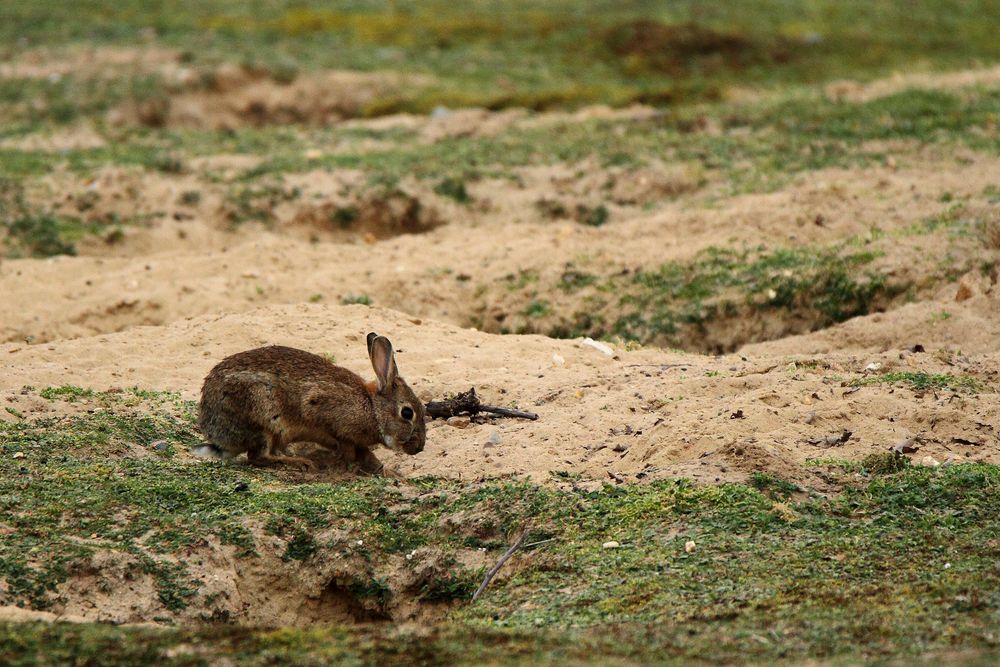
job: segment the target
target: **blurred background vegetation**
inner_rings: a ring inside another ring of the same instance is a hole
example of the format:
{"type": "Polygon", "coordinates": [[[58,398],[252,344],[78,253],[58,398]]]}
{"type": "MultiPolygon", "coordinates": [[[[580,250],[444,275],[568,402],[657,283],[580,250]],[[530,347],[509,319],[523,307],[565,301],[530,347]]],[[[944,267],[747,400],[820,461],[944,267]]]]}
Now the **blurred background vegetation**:
{"type": "Polygon", "coordinates": [[[697,1],[598,0],[586,2],[523,0],[450,2],[431,0],[320,2],[305,0],[81,0],[54,7],[38,0],[4,0],[0,10],[0,56],[9,57],[26,48],[84,43],[91,45],[131,45],[151,42],[183,50],[184,59],[197,66],[233,61],[271,69],[277,78],[294,78],[298,72],[325,68],[393,71],[423,75],[420,84],[366,107],[366,116],[399,111],[425,112],[439,106],[524,107],[542,109],[590,103],[623,104],[636,101],[657,104],[716,98],[730,85],[772,86],[845,77],[861,80],[901,69],[912,70],[970,66],[1000,58],[1000,0],[817,0],[697,1]]]}

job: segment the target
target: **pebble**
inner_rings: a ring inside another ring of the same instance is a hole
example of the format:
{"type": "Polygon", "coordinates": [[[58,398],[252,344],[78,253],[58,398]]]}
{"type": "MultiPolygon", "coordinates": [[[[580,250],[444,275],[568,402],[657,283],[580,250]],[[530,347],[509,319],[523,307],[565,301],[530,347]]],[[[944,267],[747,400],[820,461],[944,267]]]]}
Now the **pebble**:
{"type": "Polygon", "coordinates": [[[613,549],[618,548],[622,545],[617,541],[607,541],[602,544],[602,549],[613,549]]]}
{"type": "Polygon", "coordinates": [[[691,553],[695,551],[696,547],[696,543],[692,540],[688,540],[685,544],[684,549],[686,553],[691,553]]]}
{"type": "Polygon", "coordinates": [[[151,443],[152,448],[157,451],[164,451],[168,449],[169,445],[168,441],[162,440],[157,440],[151,443]]]}
{"type": "Polygon", "coordinates": [[[22,452],[18,451],[13,454],[13,458],[16,459],[22,459],[26,457],[26,455],[22,452]]]}
{"type": "Polygon", "coordinates": [[[469,426],[471,422],[469,417],[456,416],[446,419],[447,426],[448,425],[455,428],[464,429],[469,426]]]}
{"type": "Polygon", "coordinates": [[[552,364],[557,367],[561,367],[565,365],[565,360],[562,356],[557,353],[552,355],[552,364]]]}
{"type": "Polygon", "coordinates": [[[614,350],[608,345],[602,342],[596,341],[591,338],[587,337],[582,340],[582,345],[592,348],[608,356],[614,356],[614,350]]]}
{"type": "Polygon", "coordinates": [[[928,455],[923,457],[920,461],[920,465],[927,467],[936,467],[940,466],[940,462],[928,455]]]}
{"type": "Polygon", "coordinates": [[[488,438],[487,444],[493,446],[501,444],[502,439],[500,435],[497,431],[493,431],[488,438]]]}

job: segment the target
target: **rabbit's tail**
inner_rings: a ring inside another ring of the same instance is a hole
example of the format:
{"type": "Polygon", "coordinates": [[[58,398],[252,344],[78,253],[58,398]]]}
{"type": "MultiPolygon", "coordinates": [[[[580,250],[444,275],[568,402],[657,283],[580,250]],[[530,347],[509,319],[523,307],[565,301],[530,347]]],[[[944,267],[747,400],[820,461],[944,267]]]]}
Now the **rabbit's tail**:
{"type": "Polygon", "coordinates": [[[189,452],[196,457],[200,458],[220,460],[226,458],[225,454],[221,449],[210,443],[206,443],[201,445],[192,447],[189,452]]]}

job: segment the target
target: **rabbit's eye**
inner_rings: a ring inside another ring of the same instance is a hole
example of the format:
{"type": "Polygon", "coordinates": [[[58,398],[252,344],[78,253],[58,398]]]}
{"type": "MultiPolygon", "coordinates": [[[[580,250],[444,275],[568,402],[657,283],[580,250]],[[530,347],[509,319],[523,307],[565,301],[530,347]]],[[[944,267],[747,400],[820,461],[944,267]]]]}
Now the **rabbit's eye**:
{"type": "Polygon", "coordinates": [[[401,410],[401,415],[403,419],[410,420],[414,417],[414,411],[408,406],[404,406],[401,410]]]}

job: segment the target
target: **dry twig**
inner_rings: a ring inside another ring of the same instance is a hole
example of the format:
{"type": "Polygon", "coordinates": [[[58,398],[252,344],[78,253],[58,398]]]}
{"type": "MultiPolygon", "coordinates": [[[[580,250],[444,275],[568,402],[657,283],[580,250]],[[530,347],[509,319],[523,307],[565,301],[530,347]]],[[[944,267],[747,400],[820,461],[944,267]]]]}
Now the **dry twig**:
{"type": "Polygon", "coordinates": [[[486,589],[490,582],[516,550],[521,547],[530,530],[530,527],[526,527],[520,536],[503,555],[493,567],[489,570],[480,586],[473,595],[471,601],[475,602],[479,595],[486,589]]]}
{"type": "Polygon", "coordinates": [[[463,392],[448,400],[428,402],[425,406],[427,414],[433,418],[449,418],[463,413],[473,416],[483,412],[505,417],[523,418],[533,420],[538,419],[538,415],[534,413],[482,404],[475,392],[473,387],[468,392],[463,392]]]}

